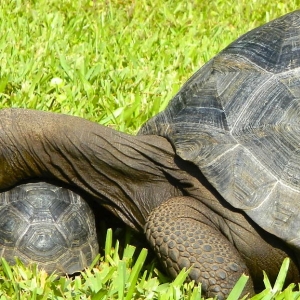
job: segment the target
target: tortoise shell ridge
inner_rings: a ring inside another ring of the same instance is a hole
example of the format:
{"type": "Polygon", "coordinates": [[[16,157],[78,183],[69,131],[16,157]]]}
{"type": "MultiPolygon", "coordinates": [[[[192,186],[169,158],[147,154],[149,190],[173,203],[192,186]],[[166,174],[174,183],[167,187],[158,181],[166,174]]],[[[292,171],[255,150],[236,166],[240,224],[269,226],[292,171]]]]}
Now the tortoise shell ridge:
{"type": "Polygon", "coordinates": [[[300,132],[300,11],[295,11],[255,29],[242,36],[212,59],[190,78],[169,104],[166,110],[149,120],[141,129],[139,134],[157,134],[165,137],[173,144],[177,154],[183,159],[195,163],[210,182],[224,198],[235,207],[243,210],[259,225],[267,231],[279,237],[294,246],[300,247],[300,200],[300,132]]]}

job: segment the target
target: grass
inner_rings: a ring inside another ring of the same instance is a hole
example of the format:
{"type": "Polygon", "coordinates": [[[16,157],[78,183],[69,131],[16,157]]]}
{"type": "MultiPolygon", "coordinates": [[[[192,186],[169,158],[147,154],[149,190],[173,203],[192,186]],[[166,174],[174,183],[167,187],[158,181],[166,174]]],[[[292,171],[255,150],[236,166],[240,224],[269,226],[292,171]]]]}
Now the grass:
{"type": "Polygon", "coordinates": [[[146,120],[165,108],[170,99],[187,79],[202,65],[237,37],[250,29],[296,8],[298,1],[281,1],[272,3],[266,0],[255,1],[251,4],[239,1],[227,2],[223,0],[211,1],[206,0],[190,1],[148,1],[144,0],[134,1],[125,0],[103,1],[42,0],[16,1],[3,0],[0,4],[0,59],[1,63],[0,78],[0,107],[23,107],[60,112],[80,116],[119,130],[135,133],[146,120]]]}
{"type": "Polygon", "coordinates": [[[119,243],[112,244],[112,231],[108,229],[107,234],[104,256],[96,258],[94,264],[87,269],[73,278],[61,277],[57,278],[55,274],[48,275],[43,271],[39,271],[35,265],[26,268],[18,259],[15,266],[9,266],[5,259],[1,258],[2,268],[0,271],[0,299],[35,299],[39,300],[54,299],[122,299],[126,300],[135,299],[160,299],[164,300],[179,299],[184,299],[184,294],[188,295],[189,299],[195,300],[201,298],[201,292],[199,287],[193,288],[193,283],[185,284],[184,281],[187,275],[188,271],[182,271],[174,282],[161,284],[158,279],[154,274],[155,270],[152,267],[145,270],[144,266],[147,254],[147,250],[143,248],[134,260],[136,248],[129,245],[125,246],[122,256],[119,253],[119,243]]]}
{"type": "MultiPolygon", "coordinates": [[[[196,70],[227,45],[240,35],[257,26],[299,7],[300,0],[278,1],[258,0],[254,1],[200,0],[189,1],[169,0],[162,1],[106,0],[46,0],[1,0],[0,5],[0,108],[9,107],[23,107],[64,113],[83,117],[118,130],[135,133],[145,121],[165,108],[170,99],[196,70]]],[[[100,264],[89,269],[80,276],[73,278],[62,278],[55,280],[56,276],[37,271],[35,267],[25,268],[19,261],[15,267],[9,267],[3,259],[0,271],[0,299],[105,299],[130,298],[132,294],[137,299],[193,299],[198,299],[201,295],[193,290],[191,285],[183,285],[184,272],[172,283],[165,283],[158,271],[153,266],[141,272],[145,253],[144,249],[137,260],[133,259],[132,248],[128,245],[121,259],[115,249],[110,248],[105,257],[99,259],[100,264]],[[135,269],[135,275],[128,275],[131,269],[135,269]],[[145,289],[151,291],[147,295],[145,289]],[[107,283],[111,284],[108,291],[107,283]]],[[[293,285],[280,294],[281,285],[272,288],[265,278],[266,290],[254,299],[270,299],[275,295],[279,299],[293,299],[299,297],[299,292],[292,292],[293,285]]],[[[238,299],[238,292],[230,298],[238,299]]]]}
{"type": "MultiPolygon", "coordinates": [[[[10,266],[3,257],[1,259],[0,276],[0,300],[13,299],[27,299],[36,300],[59,299],[89,299],[93,300],[120,299],[128,300],[135,299],[181,300],[185,299],[194,300],[198,300],[202,299],[200,286],[195,286],[193,282],[185,283],[185,280],[188,274],[188,270],[182,270],[175,280],[171,282],[165,282],[158,270],[154,268],[154,264],[146,265],[147,249],[142,249],[135,257],[136,247],[129,245],[124,245],[124,249],[120,255],[118,240],[113,246],[112,230],[110,228],[107,232],[104,255],[96,258],[91,266],[84,271],[72,278],[64,277],[57,277],[54,273],[49,275],[42,270],[38,270],[37,265],[26,266],[17,259],[15,266],[10,266]]],[[[283,291],[284,280],[288,269],[289,259],[285,259],[273,288],[266,274],[264,274],[264,281],[266,289],[252,298],[252,300],[266,300],[299,299],[300,295],[300,291],[294,291],[295,284],[291,284],[283,291]]],[[[247,276],[242,276],[228,297],[227,300],[235,300],[239,299],[248,278],[247,276]]]]}

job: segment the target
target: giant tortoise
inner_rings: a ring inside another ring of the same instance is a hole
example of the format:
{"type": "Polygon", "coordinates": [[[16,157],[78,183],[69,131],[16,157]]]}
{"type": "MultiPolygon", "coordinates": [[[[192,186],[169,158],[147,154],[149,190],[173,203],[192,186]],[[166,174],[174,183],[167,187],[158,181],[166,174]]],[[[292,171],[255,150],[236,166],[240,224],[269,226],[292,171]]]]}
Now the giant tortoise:
{"type": "Polygon", "coordinates": [[[300,242],[300,204],[297,200],[300,195],[300,111],[300,11],[295,11],[251,31],[239,38],[206,64],[187,81],[165,110],[147,122],[135,137],[77,117],[24,109],[5,109],[0,112],[0,188],[9,188],[25,179],[54,180],[78,188],[93,197],[101,207],[105,207],[134,229],[144,233],[169,274],[175,276],[183,267],[192,268],[188,278],[201,283],[204,292],[209,296],[225,297],[243,272],[251,276],[245,291],[252,293],[262,278],[262,270],[266,271],[271,279],[275,278],[284,257],[289,256],[291,260],[288,282],[299,280],[298,262],[300,242]]]}

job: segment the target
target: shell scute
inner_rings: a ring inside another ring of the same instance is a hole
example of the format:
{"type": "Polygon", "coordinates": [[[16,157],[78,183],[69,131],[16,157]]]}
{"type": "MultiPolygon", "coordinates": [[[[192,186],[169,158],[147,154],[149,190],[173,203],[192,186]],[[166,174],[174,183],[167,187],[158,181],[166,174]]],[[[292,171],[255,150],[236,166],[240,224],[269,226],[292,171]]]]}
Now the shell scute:
{"type": "Polygon", "coordinates": [[[261,227],[295,246],[300,246],[300,215],[289,211],[296,205],[295,212],[300,210],[300,156],[300,11],[295,11],[251,31],[244,35],[227,47],[192,76],[173,99],[165,110],[147,122],[141,129],[139,134],[156,134],[164,136],[174,145],[177,155],[196,164],[207,179],[226,200],[235,207],[243,210],[261,227]],[[288,212],[283,212],[282,207],[286,207],[288,212]],[[283,215],[289,216],[283,219],[283,215]]]}
{"type": "Polygon", "coordinates": [[[0,254],[7,259],[10,263],[15,263],[14,258],[19,257],[24,263],[36,263],[50,273],[54,271],[71,274],[82,270],[90,264],[98,253],[98,244],[94,214],[89,206],[81,196],[68,189],[60,187],[44,182],[33,182],[17,186],[10,190],[0,194],[0,254]]]}

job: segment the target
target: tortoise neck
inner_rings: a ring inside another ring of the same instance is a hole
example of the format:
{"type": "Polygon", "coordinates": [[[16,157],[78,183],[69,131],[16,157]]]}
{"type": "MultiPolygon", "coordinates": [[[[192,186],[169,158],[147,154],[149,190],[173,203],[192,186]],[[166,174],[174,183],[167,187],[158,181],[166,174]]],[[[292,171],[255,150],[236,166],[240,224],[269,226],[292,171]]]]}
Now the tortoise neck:
{"type": "Polygon", "coordinates": [[[156,136],[131,136],[83,119],[76,117],[39,111],[19,109],[9,109],[0,111],[0,152],[0,167],[5,170],[0,177],[0,188],[11,186],[21,181],[33,178],[48,179],[54,179],[82,189],[123,220],[129,225],[137,229],[141,229],[149,212],[161,203],[171,197],[181,195],[180,182],[186,175],[186,171],[181,171],[175,161],[175,154],[169,142],[164,138],[156,136]]]}

